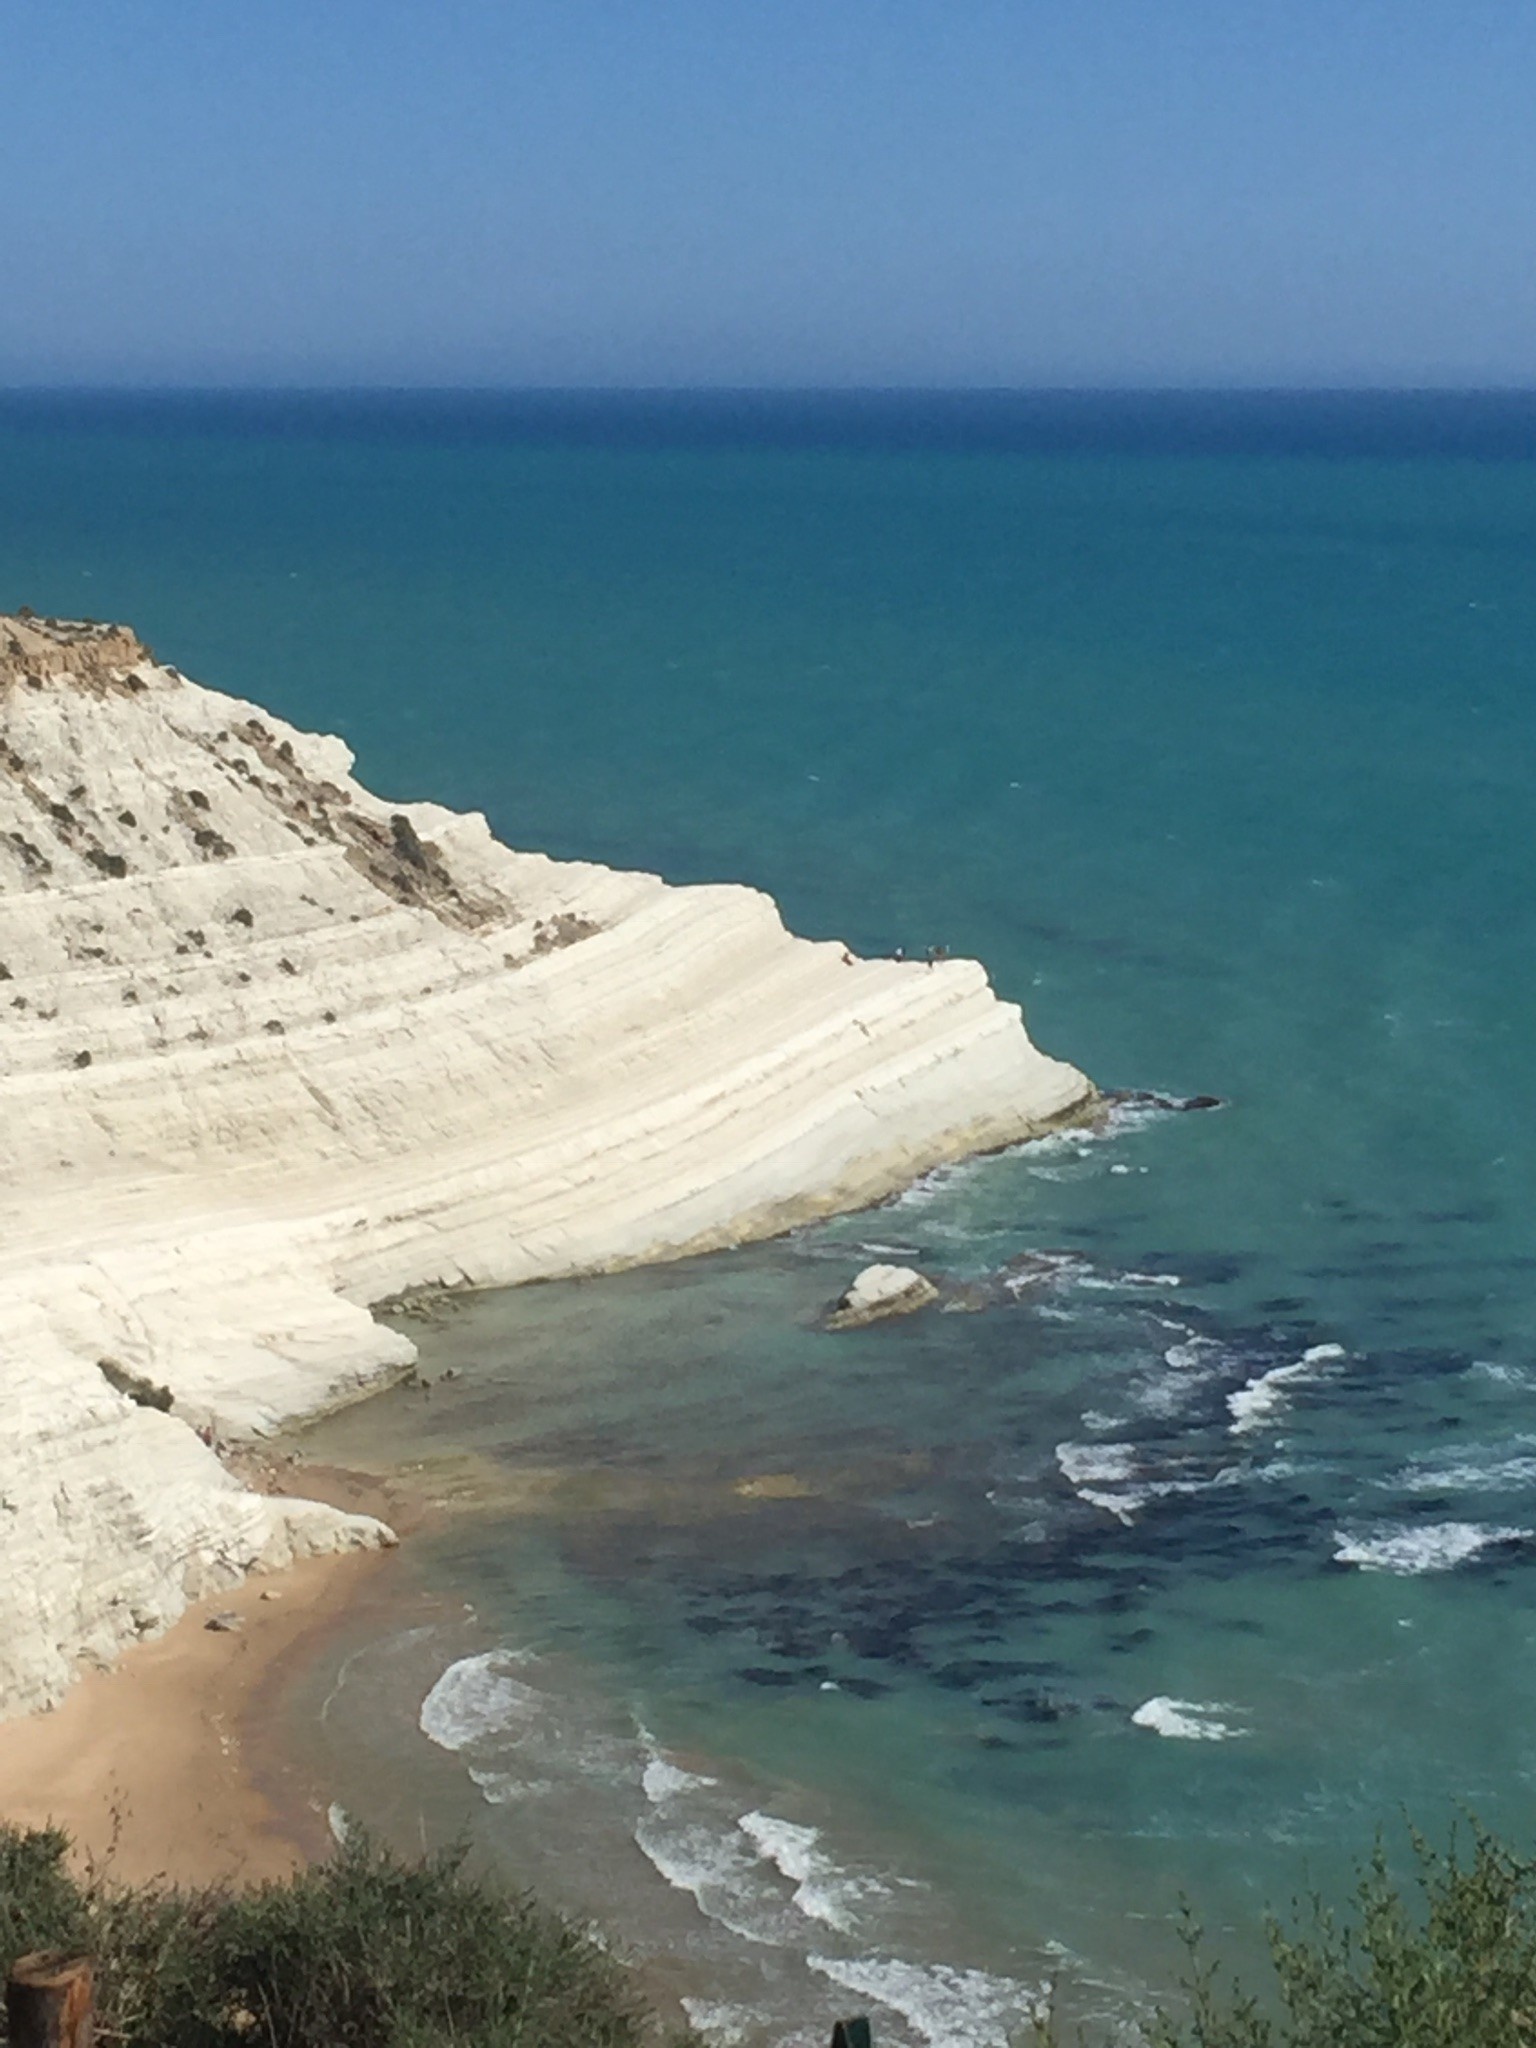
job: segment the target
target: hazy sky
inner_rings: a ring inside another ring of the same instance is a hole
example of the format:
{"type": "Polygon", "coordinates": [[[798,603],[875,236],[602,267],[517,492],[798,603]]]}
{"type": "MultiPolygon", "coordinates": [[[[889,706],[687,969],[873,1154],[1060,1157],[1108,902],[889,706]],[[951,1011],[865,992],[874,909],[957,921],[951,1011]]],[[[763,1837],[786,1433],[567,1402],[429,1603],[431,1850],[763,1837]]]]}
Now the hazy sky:
{"type": "Polygon", "coordinates": [[[6,87],[0,130],[0,382],[967,384],[1263,382],[1536,382],[1536,0],[0,0],[6,87]]]}

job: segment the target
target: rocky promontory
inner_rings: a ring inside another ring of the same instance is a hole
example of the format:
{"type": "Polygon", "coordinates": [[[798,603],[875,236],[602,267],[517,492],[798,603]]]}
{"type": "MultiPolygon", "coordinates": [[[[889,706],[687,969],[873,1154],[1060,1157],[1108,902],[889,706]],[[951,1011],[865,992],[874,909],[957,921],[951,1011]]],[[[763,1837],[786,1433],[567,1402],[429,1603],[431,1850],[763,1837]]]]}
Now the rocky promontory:
{"type": "Polygon", "coordinates": [[[655,877],[508,850],[479,816],[374,798],[352,778],[349,750],[161,666],[126,629],[22,616],[0,619],[0,1461],[0,1713],[56,1701],[76,1669],[172,1622],[190,1598],[297,1553],[384,1540],[377,1522],[244,1490],[205,1439],[256,1435],[360,1391],[410,1360],[408,1342],[373,1319],[368,1304],[412,1287],[502,1284],[607,1269],[737,1242],[882,1197],[933,1165],[1038,1133],[1093,1101],[1082,1074],[1039,1053],[974,962],[854,961],[839,944],[794,939],[765,895],[741,886],[670,888],[655,877]]]}

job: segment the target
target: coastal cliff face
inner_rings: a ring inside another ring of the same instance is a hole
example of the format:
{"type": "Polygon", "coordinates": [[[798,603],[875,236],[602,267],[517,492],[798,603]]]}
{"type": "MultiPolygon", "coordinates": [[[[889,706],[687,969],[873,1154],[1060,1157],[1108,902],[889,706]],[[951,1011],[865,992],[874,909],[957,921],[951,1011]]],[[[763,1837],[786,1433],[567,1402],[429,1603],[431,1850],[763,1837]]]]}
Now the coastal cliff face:
{"type": "Polygon", "coordinates": [[[56,1700],[74,1669],[172,1621],[190,1597],[300,1551],[382,1540],[377,1523],[243,1491],[195,1431],[255,1435],[356,1392],[412,1355],[366,1304],[421,1283],[492,1285],[598,1270],[741,1241],[883,1196],[933,1165],[1037,1133],[1093,1099],[1081,1073],[1038,1052],[975,963],[863,962],[787,934],[769,898],[743,887],[670,888],[654,877],[509,851],[478,816],[376,800],[351,778],[349,750],[160,667],[126,630],[0,618],[0,1451],[0,1713],[56,1700]]]}

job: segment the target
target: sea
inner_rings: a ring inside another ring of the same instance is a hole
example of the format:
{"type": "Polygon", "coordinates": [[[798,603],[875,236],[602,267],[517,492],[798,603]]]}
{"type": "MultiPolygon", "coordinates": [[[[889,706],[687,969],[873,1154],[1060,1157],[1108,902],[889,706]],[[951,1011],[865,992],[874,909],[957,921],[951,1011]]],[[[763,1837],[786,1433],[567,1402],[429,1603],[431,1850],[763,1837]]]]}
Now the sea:
{"type": "Polygon", "coordinates": [[[1344,1892],[1373,1842],[1482,1822],[1530,1848],[1536,1821],[1536,394],[1164,393],[78,393],[0,395],[0,607],[128,620],[186,673],[348,739],[372,788],[481,811],[512,845],[772,891],[792,928],[872,953],[976,955],[1040,1043],[1110,1088],[1219,1099],[1201,1112],[1124,1104],[1098,1130],[1070,1132],[930,1176],[882,1207],[743,1250],[625,1275],[477,1296],[420,1325],[421,1377],[298,1435],[299,1456],[406,1472],[441,1510],[400,1556],[391,1599],[321,1649],[283,1707],[329,1793],[336,1832],[363,1825],[410,1849],[448,1844],[589,1921],[719,2048],[805,2042],[854,2011],[897,2048],[992,2048],[1024,2037],[1047,1986],[1090,2041],[1123,2041],[1178,1984],[1182,1903],[1244,1972],[1261,1968],[1265,1909],[1344,1892]],[[871,1260],[917,1264],[946,1287],[944,1308],[834,1336],[819,1312],[871,1260]]]}

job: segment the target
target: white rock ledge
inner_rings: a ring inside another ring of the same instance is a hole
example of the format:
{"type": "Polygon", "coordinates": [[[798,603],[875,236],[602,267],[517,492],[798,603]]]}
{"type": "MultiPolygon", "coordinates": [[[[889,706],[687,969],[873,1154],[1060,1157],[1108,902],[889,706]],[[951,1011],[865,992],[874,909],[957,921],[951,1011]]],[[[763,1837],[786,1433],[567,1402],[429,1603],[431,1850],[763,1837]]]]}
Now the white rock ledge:
{"type": "Polygon", "coordinates": [[[195,1433],[257,1434],[356,1394],[413,1355],[366,1304],[421,1283],[492,1285],[602,1270],[742,1241],[882,1197],[933,1165],[1036,1134],[1093,1101],[1084,1076],[1037,1051],[976,963],[865,962],[786,934],[771,900],[745,887],[668,888],[658,878],[506,850],[480,817],[376,800],[351,779],[349,750],[159,667],[127,630],[42,621],[0,618],[0,1588],[0,1714],[56,1702],[76,1670],[172,1623],[190,1599],[297,1554],[385,1540],[380,1524],[243,1490],[195,1433]],[[174,1396],[172,1412],[138,1405],[103,1376],[101,1360],[174,1396]]]}

